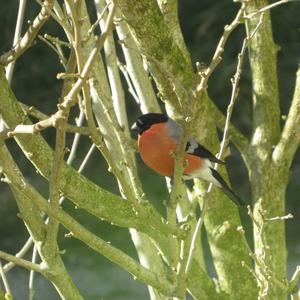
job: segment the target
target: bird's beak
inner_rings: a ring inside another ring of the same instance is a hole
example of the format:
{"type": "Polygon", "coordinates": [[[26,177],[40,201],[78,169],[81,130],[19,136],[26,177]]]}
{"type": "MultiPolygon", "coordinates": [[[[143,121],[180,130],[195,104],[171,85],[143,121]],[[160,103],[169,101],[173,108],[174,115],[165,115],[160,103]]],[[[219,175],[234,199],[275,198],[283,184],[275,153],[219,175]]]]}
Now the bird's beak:
{"type": "Polygon", "coordinates": [[[139,129],[136,122],[132,125],[131,130],[134,131],[138,131],[139,129]]]}

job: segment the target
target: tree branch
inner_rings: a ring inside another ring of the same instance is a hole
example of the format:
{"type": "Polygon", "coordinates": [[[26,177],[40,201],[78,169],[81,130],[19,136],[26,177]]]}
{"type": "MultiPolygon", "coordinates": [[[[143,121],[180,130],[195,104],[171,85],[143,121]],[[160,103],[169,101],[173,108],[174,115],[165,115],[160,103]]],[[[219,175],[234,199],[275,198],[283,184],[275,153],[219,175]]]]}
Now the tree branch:
{"type": "MultiPolygon", "coordinates": [[[[253,110],[252,137],[249,149],[249,174],[254,206],[253,211],[253,215],[256,222],[253,222],[254,234],[255,252],[256,258],[268,267],[268,274],[264,274],[266,269],[257,263],[256,270],[256,274],[263,281],[261,286],[265,287],[259,291],[262,295],[267,292],[269,298],[273,298],[282,299],[286,298],[286,292],[273,278],[283,279],[286,275],[286,256],[285,233],[284,222],[273,222],[267,225],[265,219],[262,215],[262,211],[268,219],[272,216],[285,215],[285,208],[284,193],[287,180],[287,172],[283,169],[279,169],[273,162],[272,158],[274,147],[279,141],[281,132],[280,125],[280,115],[279,94],[277,68],[277,52],[278,48],[274,42],[270,12],[266,11],[264,17],[263,21],[258,31],[249,44],[249,57],[252,76],[252,94],[253,110]]],[[[269,1],[265,0],[259,1],[246,1],[246,13],[249,15],[262,9],[268,7],[269,1]]],[[[248,32],[253,30],[259,21],[259,17],[256,13],[252,18],[246,20],[246,27],[248,32]]]]}
{"type": "Polygon", "coordinates": [[[273,160],[277,165],[281,165],[288,169],[289,169],[296,151],[299,145],[300,139],[300,69],[298,69],[296,76],[296,80],[293,99],[291,104],[289,113],[286,120],[279,142],[276,146],[273,152],[273,160]]]}
{"type": "MultiPolygon", "coordinates": [[[[158,230],[158,216],[151,214],[136,214],[131,205],[128,201],[121,201],[121,198],[99,187],[78,173],[71,167],[64,165],[63,170],[63,180],[60,181],[60,188],[68,198],[74,202],[77,206],[86,210],[100,219],[103,219],[123,227],[133,227],[140,231],[147,233],[155,239],[158,237],[157,230],[163,235],[173,234],[181,238],[185,237],[185,232],[179,228],[175,228],[165,223],[160,219],[160,224],[158,230]],[[150,222],[145,224],[145,218],[150,222]],[[154,227],[148,226],[153,223],[154,227]]],[[[52,152],[48,144],[44,141],[40,135],[25,135],[27,136],[18,135],[16,140],[28,158],[45,178],[49,178],[50,168],[52,161],[52,152]]],[[[18,103],[11,90],[6,80],[3,69],[0,68],[0,84],[2,87],[0,90],[0,96],[1,100],[0,113],[8,127],[13,127],[21,123],[30,125],[30,121],[18,103]]]]}
{"type": "Polygon", "coordinates": [[[121,44],[125,59],[126,65],[123,71],[121,67],[122,72],[128,72],[128,80],[125,75],[124,75],[128,83],[129,91],[137,96],[135,99],[138,103],[140,107],[141,113],[154,112],[160,112],[160,108],[158,104],[156,96],[154,92],[148,72],[144,68],[143,64],[143,60],[131,33],[128,28],[128,26],[124,20],[120,18],[120,12],[121,11],[117,10],[117,15],[120,19],[116,26],[116,30],[121,44]]]}
{"type": "MultiPolygon", "coordinates": [[[[247,164],[248,158],[248,153],[247,155],[249,145],[250,143],[249,139],[243,134],[232,124],[230,124],[229,129],[229,138],[232,142],[237,148],[243,157],[244,160],[247,164]]],[[[224,129],[226,121],[226,118],[222,112],[216,107],[214,103],[210,100],[208,105],[210,106],[209,110],[212,111],[215,121],[216,119],[216,124],[219,129],[222,130],[224,129]]]]}
{"type": "Polygon", "coordinates": [[[12,157],[1,139],[0,154],[0,165],[7,173],[3,172],[6,176],[5,180],[10,186],[15,198],[22,218],[34,241],[36,247],[43,262],[46,266],[44,270],[43,275],[51,281],[57,290],[63,297],[73,299],[82,299],[82,298],[76,286],[67,272],[59,254],[58,251],[50,252],[45,243],[46,229],[43,219],[42,212],[24,191],[26,183],[12,157]],[[14,173],[13,178],[10,176],[14,173]],[[17,182],[17,184],[12,184],[17,182]]]}
{"type": "Polygon", "coordinates": [[[256,16],[261,14],[262,13],[266,12],[271,9],[280,5],[285,4],[289,2],[297,1],[299,0],[280,0],[282,1],[278,1],[269,5],[267,5],[253,12],[246,15],[245,14],[245,19],[250,19],[256,16]]]}
{"type": "MultiPolygon", "coordinates": [[[[38,208],[63,225],[70,231],[72,235],[80,240],[97,252],[103,255],[113,262],[119,265],[132,274],[139,280],[156,288],[166,295],[173,295],[175,291],[175,286],[170,282],[164,278],[158,276],[153,272],[143,267],[132,258],[118,249],[112,246],[92,233],[71,217],[61,209],[48,203],[31,185],[26,182],[19,171],[15,172],[18,168],[12,159],[7,153],[2,145],[0,149],[0,164],[3,168],[3,171],[9,180],[8,182],[11,187],[31,200],[38,208]]],[[[50,275],[45,272],[43,272],[45,276],[50,275]]],[[[51,269],[49,271],[51,274],[51,269]]]]}
{"type": "Polygon", "coordinates": [[[184,38],[182,34],[178,13],[178,1],[170,0],[157,0],[164,19],[171,32],[173,36],[175,41],[180,49],[186,60],[187,61],[191,64],[191,59],[190,54],[185,43],[184,38]]]}
{"type": "Polygon", "coordinates": [[[300,280],[300,266],[297,266],[295,271],[289,283],[289,291],[292,295],[293,294],[297,293],[299,280],[300,280]]]}
{"type": "Polygon", "coordinates": [[[13,48],[13,49],[1,55],[0,60],[0,65],[6,65],[15,60],[21,55],[31,46],[35,39],[39,31],[50,16],[50,13],[54,5],[55,1],[56,0],[45,0],[43,3],[41,10],[37,16],[29,27],[25,34],[13,48]]]}
{"type": "MultiPolygon", "coordinates": [[[[65,148],[66,136],[66,129],[69,112],[69,108],[68,110],[64,112],[60,118],[56,120],[56,138],[55,147],[53,155],[52,165],[49,180],[49,200],[50,204],[53,209],[57,209],[60,204],[60,197],[59,182],[61,181],[63,172],[62,170],[64,161],[65,148]]],[[[59,227],[59,223],[55,219],[48,217],[48,221],[46,225],[47,232],[44,243],[45,248],[52,254],[58,252],[57,237],[59,227]]]]}
{"type": "MultiPolygon", "coordinates": [[[[26,5],[26,0],[20,0],[19,2],[19,6],[17,20],[15,30],[14,38],[13,43],[13,47],[17,44],[20,38],[24,21],[24,16],[26,5]]],[[[6,68],[6,77],[9,83],[11,83],[12,78],[15,64],[15,62],[13,61],[9,63],[6,68]]]]}
{"type": "Polygon", "coordinates": [[[43,274],[43,269],[38,265],[24,259],[17,257],[14,255],[9,254],[2,251],[0,251],[0,258],[5,260],[8,262],[14,263],[14,264],[25,268],[29,270],[32,270],[39,273],[43,274]]]}
{"type": "MultiPolygon", "coordinates": [[[[6,275],[3,270],[1,258],[0,260],[0,276],[2,280],[4,288],[5,288],[5,294],[8,299],[12,299],[13,298],[11,290],[10,285],[6,276],[6,275]]],[[[1,252],[3,251],[0,251],[0,259],[2,254],[1,252]]],[[[2,298],[2,296],[0,293],[0,297],[2,298]]]]}
{"type": "Polygon", "coordinates": [[[117,3],[123,15],[138,43],[139,52],[146,57],[151,73],[156,74],[153,76],[164,101],[171,107],[173,111],[181,113],[186,102],[186,94],[181,94],[180,89],[178,87],[179,95],[174,90],[174,80],[170,80],[163,70],[168,70],[180,85],[185,86],[187,90],[192,90],[194,83],[194,75],[190,59],[187,61],[174,39],[172,34],[165,21],[156,0],[142,0],[137,2],[133,2],[129,0],[122,0],[117,3]]]}
{"type": "MultiPolygon", "coordinates": [[[[33,244],[33,240],[31,236],[27,239],[26,243],[23,246],[14,256],[16,258],[22,258],[32,246],[33,244]]],[[[12,263],[14,262],[9,262],[3,266],[3,269],[5,273],[11,270],[16,264],[12,263]]]]}

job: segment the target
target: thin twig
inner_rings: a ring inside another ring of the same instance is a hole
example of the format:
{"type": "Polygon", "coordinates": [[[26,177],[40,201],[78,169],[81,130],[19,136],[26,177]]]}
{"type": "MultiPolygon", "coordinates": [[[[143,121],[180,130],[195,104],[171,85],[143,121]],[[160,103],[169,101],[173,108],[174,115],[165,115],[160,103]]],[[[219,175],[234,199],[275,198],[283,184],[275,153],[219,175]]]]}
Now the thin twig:
{"type": "MultiPolygon", "coordinates": [[[[48,9],[48,12],[53,19],[54,20],[62,27],[68,37],[69,35],[70,37],[72,30],[67,20],[67,17],[63,16],[58,14],[58,8],[60,7],[58,1],[55,1],[54,5],[53,5],[51,10],[47,8],[45,9],[48,9]]],[[[42,7],[43,7],[43,2],[40,0],[36,0],[34,1],[42,7]]],[[[60,11],[61,13],[61,10],[60,11]]]]}
{"type": "MultiPolygon", "coordinates": [[[[14,255],[16,258],[20,258],[24,257],[33,244],[33,240],[31,236],[30,236],[25,243],[21,249],[14,255]]],[[[12,262],[6,263],[3,267],[4,272],[6,273],[12,269],[16,264],[12,262]]]]}
{"type": "MultiPolygon", "coordinates": [[[[65,32],[69,40],[71,40],[72,34],[73,34],[73,30],[69,21],[68,16],[65,15],[65,10],[63,10],[58,2],[56,0],[53,8],[53,12],[51,12],[51,15],[54,20],[62,27],[65,32]]],[[[40,3],[40,1],[38,1],[36,0],[36,1],[40,3]]]]}
{"type": "MultiPolygon", "coordinates": [[[[34,270],[30,270],[28,286],[29,292],[29,300],[33,300],[34,294],[34,281],[36,272],[34,270]]],[[[38,251],[36,246],[34,246],[33,249],[32,254],[31,263],[36,264],[37,257],[38,255],[38,251]]]]}
{"type": "Polygon", "coordinates": [[[203,92],[207,87],[207,82],[210,76],[221,61],[222,59],[222,53],[223,55],[225,45],[230,35],[238,25],[239,25],[243,22],[243,18],[245,9],[245,5],[243,3],[242,6],[238,12],[235,18],[230,25],[226,25],[224,29],[224,32],[217,46],[216,50],[212,59],[208,67],[203,71],[199,71],[200,82],[197,87],[196,89],[197,93],[203,92]]]}
{"type": "MultiPolygon", "coordinates": [[[[31,116],[34,117],[39,120],[45,120],[50,118],[48,115],[43,113],[33,106],[29,106],[25,104],[20,102],[20,104],[26,113],[31,116]]],[[[90,131],[88,127],[82,127],[82,122],[76,122],[76,126],[71,124],[67,124],[67,126],[66,131],[72,133],[83,135],[90,135],[90,131]]],[[[22,128],[27,128],[26,125],[20,125],[18,130],[11,130],[9,131],[11,135],[18,134],[27,133],[31,131],[26,129],[25,129],[23,133],[22,128]],[[26,127],[21,127],[21,126],[25,126],[26,127]]],[[[34,131],[30,133],[38,133],[34,131]]],[[[80,121],[81,117],[79,117],[80,121]]]]}
{"type": "Polygon", "coordinates": [[[9,254],[2,251],[0,251],[0,258],[1,258],[7,261],[15,263],[15,264],[25,268],[29,270],[34,270],[34,271],[39,273],[43,273],[43,272],[42,268],[38,265],[30,262],[21,258],[19,258],[14,255],[9,254]]]}
{"type": "MultiPolygon", "coordinates": [[[[12,294],[11,290],[10,285],[3,269],[2,263],[1,259],[0,260],[0,276],[2,280],[7,296],[8,295],[12,296],[12,294]]],[[[1,258],[1,250],[0,252],[0,258],[1,258]]]]}
{"type": "MultiPolygon", "coordinates": [[[[95,45],[83,67],[82,71],[79,77],[76,82],[68,93],[64,98],[64,100],[59,106],[59,110],[53,115],[49,118],[32,125],[19,125],[15,128],[21,128],[22,133],[34,133],[45,129],[52,126],[55,127],[56,121],[60,119],[64,113],[69,110],[71,106],[73,106],[76,100],[76,96],[80,91],[83,86],[86,82],[94,61],[98,55],[98,51],[103,47],[105,40],[112,30],[114,25],[113,24],[113,20],[115,8],[115,4],[112,4],[112,8],[110,12],[108,17],[107,22],[105,29],[100,36],[96,39],[95,45]]],[[[96,131],[96,126],[94,128],[96,131]]]]}
{"type": "Polygon", "coordinates": [[[59,60],[65,69],[66,69],[66,65],[67,61],[63,54],[62,50],[61,49],[57,43],[53,44],[53,41],[52,41],[45,37],[48,36],[45,34],[44,36],[40,35],[38,35],[38,38],[42,41],[46,43],[57,55],[59,59],[59,60]]]}
{"type": "MultiPolygon", "coordinates": [[[[17,44],[20,38],[22,31],[23,24],[24,20],[24,16],[26,5],[27,0],[19,0],[19,7],[18,12],[16,25],[13,43],[13,48],[17,44]]],[[[9,83],[11,83],[12,78],[15,64],[15,61],[13,61],[9,63],[6,68],[6,77],[9,83]]]]}
{"type": "Polygon", "coordinates": [[[123,65],[123,64],[119,62],[118,65],[126,81],[128,87],[128,91],[132,96],[134,100],[135,100],[138,105],[140,105],[140,101],[136,92],[133,85],[132,80],[129,75],[127,69],[126,65],[123,65]]]}
{"type": "Polygon", "coordinates": [[[288,220],[293,218],[293,215],[290,213],[284,216],[278,216],[270,218],[266,218],[266,221],[283,221],[288,220]]]}
{"type": "Polygon", "coordinates": [[[43,37],[47,40],[51,42],[51,43],[55,45],[59,45],[66,48],[70,49],[72,48],[70,43],[65,41],[63,41],[57,37],[53,36],[49,34],[44,34],[43,37]]]}
{"type": "Polygon", "coordinates": [[[300,278],[300,266],[297,266],[295,271],[289,283],[289,292],[295,294],[293,293],[297,292],[297,288],[300,278]]]}
{"type": "MultiPolygon", "coordinates": [[[[76,133],[73,140],[71,148],[70,153],[67,160],[67,164],[71,165],[74,159],[75,159],[76,153],[78,147],[79,141],[81,135],[80,133],[76,133]]],[[[80,109],[80,111],[78,119],[76,120],[76,124],[77,126],[81,126],[84,120],[84,113],[83,109],[80,109]]]]}
{"type": "Polygon", "coordinates": [[[292,2],[299,2],[299,0],[283,0],[276,2],[262,8],[256,11],[244,16],[245,19],[250,19],[257,15],[265,12],[271,9],[280,5],[287,4],[285,3],[292,2]]]}
{"type": "MultiPolygon", "coordinates": [[[[5,130],[1,132],[2,138],[10,138],[18,135],[27,134],[36,134],[50,127],[54,127],[56,126],[53,122],[50,126],[48,121],[50,117],[48,117],[46,122],[45,123],[41,122],[31,125],[18,125],[13,129],[11,129],[5,130]],[[43,125],[46,124],[46,126],[43,125]]],[[[90,129],[87,127],[79,127],[72,125],[68,124],[66,130],[66,132],[72,133],[89,136],[90,134],[90,129]]]]}
{"type": "Polygon", "coordinates": [[[99,24],[100,22],[103,18],[108,9],[110,3],[107,3],[103,9],[102,8],[101,14],[100,12],[99,14],[97,10],[97,15],[98,15],[97,19],[95,23],[91,25],[91,27],[88,31],[88,37],[91,36],[91,35],[99,24]]]}
{"type": "Polygon", "coordinates": [[[27,50],[32,44],[39,31],[50,16],[50,13],[53,7],[55,1],[53,0],[45,0],[43,3],[41,10],[37,16],[31,24],[30,24],[28,29],[24,35],[13,48],[13,49],[1,55],[0,60],[0,64],[2,65],[6,65],[15,60],[27,50]]]}
{"type": "Polygon", "coordinates": [[[88,161],[94,150],[96,146],[97,145],[93,144],[92,145],[89,150],[81,164],[78,170],[78,173],[82,173],[82,172],[84,169],[88,161]]]}
{"type": "Polygon", "coordinates": [[[291,295],[291,300],[300,300],[300,290],[297,291],[297,292],[291,295]]]}
{"type": "MultiPolygon", "coordinates": [[[[224,130],[219,154],[217,156],[218,159],[222,160],[226,148],[228,144],[228,139],[230,123],[234,105],[238,95],[238,89],[242,71],[242,67],[245,55],[248,45],[250,41],[256,33],[261,25],[263,20],[263,13],[261,13],[259,21],[256,26],[252,33],[243,40],[242,48],[239,54],[238,55],[238,62],[235,74],[232,80],[231,79],[232,85],[232,91],[230,100],[229,104],[227,108],[227,112],[224,130]]],[[[217,163],[214,168],[217,169],[217,163]]]]}

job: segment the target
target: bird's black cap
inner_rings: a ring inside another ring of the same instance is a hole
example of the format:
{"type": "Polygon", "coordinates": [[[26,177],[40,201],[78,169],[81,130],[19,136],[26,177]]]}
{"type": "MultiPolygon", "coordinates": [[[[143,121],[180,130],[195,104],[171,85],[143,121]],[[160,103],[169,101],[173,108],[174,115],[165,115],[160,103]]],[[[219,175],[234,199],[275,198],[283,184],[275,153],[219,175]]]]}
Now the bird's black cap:
{"type": "Polygon", "coordinates": [[[139,134],[143,133],[143,132],[151,127],[151,125],[159,123],[163,123],[168,121],[168,117],[164,114],[158,113],[148,113],[139,117],[133,125],[132,124],[131,130],[138,131],[139,134]]]}

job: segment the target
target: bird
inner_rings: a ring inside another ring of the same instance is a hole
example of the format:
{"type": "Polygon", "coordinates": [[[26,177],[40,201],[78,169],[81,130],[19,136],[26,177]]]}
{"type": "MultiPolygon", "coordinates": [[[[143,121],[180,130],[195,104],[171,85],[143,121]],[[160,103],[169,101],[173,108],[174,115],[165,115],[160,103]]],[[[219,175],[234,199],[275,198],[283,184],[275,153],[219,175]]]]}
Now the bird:
{"type": "MultiPolygon", "coordinates": [[[[183,130],[181,126],[166,115],[161,113],[146,113],[137,118],[131,128],[132,131],[138,131],[138,148],[141,158],[146,165],[161,175],[172,178],[174,170],[175,159],[174,154],[179,146],[183,135],[183,130]]],[[[199,178],[209,182],[222,189],[223,191],[236,205],[241,206],[243,203],[239,196],[229,187],[218,171],[213,168],[213,163],[224,164],[224,162],[213,155],[210,151],[200,144],[193,138],[189,138],[185,147],[184,160],[185,163],[183,175],[184,180],[199,178]]]]}

